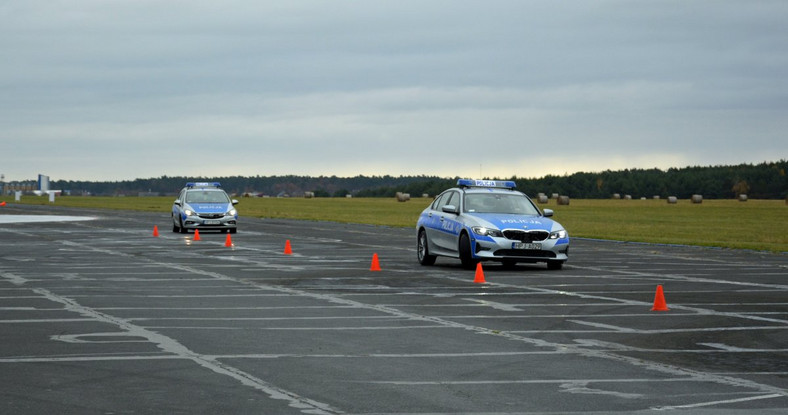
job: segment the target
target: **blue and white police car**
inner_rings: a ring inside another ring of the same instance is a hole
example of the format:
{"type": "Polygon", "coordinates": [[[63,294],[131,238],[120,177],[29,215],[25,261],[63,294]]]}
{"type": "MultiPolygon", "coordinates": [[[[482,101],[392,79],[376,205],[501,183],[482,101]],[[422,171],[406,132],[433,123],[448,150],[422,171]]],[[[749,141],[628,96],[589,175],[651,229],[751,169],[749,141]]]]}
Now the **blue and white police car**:
{"type": "Polygon", "coordinates": [[[459,179],[456,187],[442,192],[421,214],[417,223],[417,253],[419,262],[423,265],[434,265],[437,256],[459,258],[463,266],[471,269],[480,261],[498,261],[509,267],[519,262],[535,263],[544,262],[549,269],[561,269],[564,262],[568,260],[569,236],[563,226],[550,218],[554,212],[549,209],[540,210],[528,196],[516,190],[514,181],[499,181],[459,179]]]}
{"type": "Polygon", "coordinates": [[[230,198],[217,182],[189,182],[180,192],[172,207],[173,232],[186,233],[190,230],[199,229],[210,229],[225,232],[236,233],[237,227],[238,213],[234,206],[239,202],[230,198]]]}

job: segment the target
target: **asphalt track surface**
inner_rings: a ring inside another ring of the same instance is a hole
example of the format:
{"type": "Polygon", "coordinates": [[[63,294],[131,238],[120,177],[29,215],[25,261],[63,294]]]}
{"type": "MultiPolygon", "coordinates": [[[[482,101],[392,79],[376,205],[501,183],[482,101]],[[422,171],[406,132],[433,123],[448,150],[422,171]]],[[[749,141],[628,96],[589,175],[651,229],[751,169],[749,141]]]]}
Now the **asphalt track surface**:
{"type": "Polygon", "coordinates": [[[0,209],[0,414],[122,414],[133,413],[204,414],[529,414],[578,413],[785,414],[788,404],[788,255],[742,251],[573,239],[568,263],[561,271],[548,271],[544,265],[520,265],[513,269],[485,263],[485,283],[474,283],[475,272],[460,269],[458,261],[439,259],[434,267],[421,267],[416,261],[414,230],[346,224],[243,218],[229,248],[224,234],[201,232],[200,237],[172,233],[168,214],[76,210],[54,206],[30,207],[10,204],[0,209]],[[669,311],[651,311],[658,284],[663,285],[669,311]],[[15,214],[72,216],[70,221],[30,221],[15,214]],[[382,271],[370,271],[373,254],[378,254],[382,271]],[[293,254],[284,255],[285,241],[290,240],[293,254]],[[161,236],[151,235],[156,225],[161,236]]]}

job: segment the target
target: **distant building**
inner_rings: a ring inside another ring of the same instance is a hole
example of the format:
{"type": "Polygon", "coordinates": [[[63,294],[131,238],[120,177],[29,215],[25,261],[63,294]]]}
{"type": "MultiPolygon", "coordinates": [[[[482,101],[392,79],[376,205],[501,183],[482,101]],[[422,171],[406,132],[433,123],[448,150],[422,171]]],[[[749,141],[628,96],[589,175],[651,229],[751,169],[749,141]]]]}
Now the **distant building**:
{"type": "Polygon", "coordinates": [[[3,184],[3,194],[7,195],[11,195],[18,191],[25,193],[31,193],[37,189],[37,183],[31,180],[29,181],[14,181],[7,183],[3,184]]]}
{"type": "Polygon", "coordinates": [[[38,186],[36,190],[38,190],[42,192],[48,192],[50,189],[50,183],[49,176],[48,176],[40,174],[39,173],[37,183],[38,181],[38,186]]]}

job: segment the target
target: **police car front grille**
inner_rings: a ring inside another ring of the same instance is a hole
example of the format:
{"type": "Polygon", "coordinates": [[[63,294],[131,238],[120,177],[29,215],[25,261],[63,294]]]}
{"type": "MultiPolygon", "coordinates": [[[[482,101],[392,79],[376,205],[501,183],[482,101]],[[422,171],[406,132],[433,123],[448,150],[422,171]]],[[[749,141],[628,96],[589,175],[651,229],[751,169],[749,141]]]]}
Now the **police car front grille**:
{"type": "Polygon", "coordinates": [[[515,240],[528,243],[529,242],[537,242],[546,240],[549,236],[549,232],[542,230],[534,230],[530,231],[522,230],[504,230],[503,234],[506,238],[511,240],[515,240]]]}
{"type": "Polygon", "coordinates": [[[198,215],[200,216],[198,217],[205,219],[216,219],[221,218],[225,215],[221,213],[202,213],[198,215]]]}

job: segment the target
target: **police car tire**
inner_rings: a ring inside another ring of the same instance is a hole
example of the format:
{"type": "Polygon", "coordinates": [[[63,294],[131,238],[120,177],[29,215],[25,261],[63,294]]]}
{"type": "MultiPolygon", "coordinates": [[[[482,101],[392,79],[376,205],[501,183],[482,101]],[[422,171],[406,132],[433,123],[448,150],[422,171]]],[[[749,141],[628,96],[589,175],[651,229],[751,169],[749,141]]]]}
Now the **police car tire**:
{"type": "Polygon", "coordinates": [[[474,269],[478,261],[472,258],[471,249],[470,239],[466,233],[462,233],[459,240],[459,246],[458,248],[460,260],[464,268],[469,269],[474,269]]]}
{"type": "Polygon", "coordinates": [[[428,266],[434,264],[436,260],[436,256],[429,254],[426,232],[423,230],[419,232],[418,239],[417,254],[419,262],[422,265],[428,266]]]}

